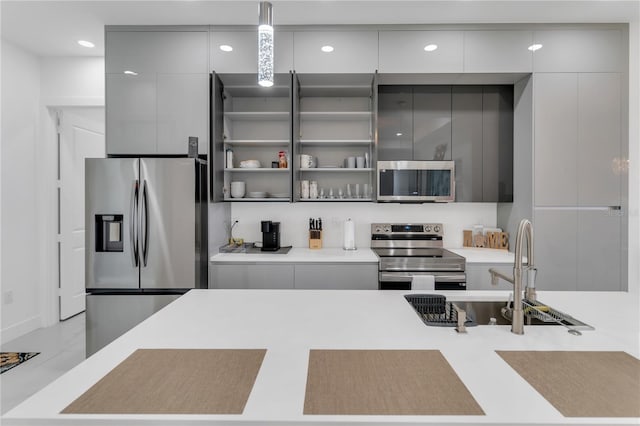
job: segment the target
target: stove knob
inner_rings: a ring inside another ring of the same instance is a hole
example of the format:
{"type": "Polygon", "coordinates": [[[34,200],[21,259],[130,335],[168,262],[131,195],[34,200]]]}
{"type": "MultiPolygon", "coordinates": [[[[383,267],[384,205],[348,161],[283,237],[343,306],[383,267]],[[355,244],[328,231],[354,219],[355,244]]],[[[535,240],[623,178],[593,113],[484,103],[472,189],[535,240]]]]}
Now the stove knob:
{"type": "Polygon", "coordinates": [[[439,225],[435,225],[433,229],[435,230],[433,231],[437,233],[441,231],[441,227],[439,225]]]}
{"type": "Polygon", "coordinates": [[[382,233],[383,231],[382,227],[376,227],[375,229],[375,233],[382,233]]]}
{"type": "Polygon", "coordinates": [[[424,230],[426,232],[431,232],[431,226],[429,225],[425,225],[424,230]]]}
{"type": "Polygon", "coordinates": [[[391,227],[389,226],[385,226],[384,228],[384,232],[390,233],[391,231],[391,227]]]}

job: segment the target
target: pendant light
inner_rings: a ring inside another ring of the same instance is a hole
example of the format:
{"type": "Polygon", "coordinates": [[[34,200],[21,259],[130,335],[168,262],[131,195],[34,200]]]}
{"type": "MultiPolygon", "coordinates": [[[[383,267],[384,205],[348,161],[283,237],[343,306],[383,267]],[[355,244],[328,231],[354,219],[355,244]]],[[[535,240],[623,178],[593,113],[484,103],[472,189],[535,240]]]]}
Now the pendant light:
{"type": "Polygon", "coordinates": [[[274,37],[273,22],[272,3],[265,1],[259,3],[258,49],[258,85],[265,87],[271,87],[274,83],[274,37]]]}

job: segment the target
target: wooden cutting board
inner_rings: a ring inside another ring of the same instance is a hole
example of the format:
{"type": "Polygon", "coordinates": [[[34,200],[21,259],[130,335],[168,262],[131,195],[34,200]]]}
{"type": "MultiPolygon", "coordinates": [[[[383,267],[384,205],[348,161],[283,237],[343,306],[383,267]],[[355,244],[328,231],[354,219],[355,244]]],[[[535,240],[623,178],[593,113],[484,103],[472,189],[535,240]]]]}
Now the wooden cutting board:
{"type": "Polygon", "coordinates": [[[436,350],[311,350],[310,353],[304,409],[303,414],[326,415],[484,415],[483,411],[440,352],[436,350]]]}
{"type": "Polygon", "coordinates": [[[242,414],[244,408],[266,352],[264,349],[138,349],[60,413],[67,414],[242,414]]]}
{"type": "Polygon", "coordinates": [[[496,351],[499,355],[561,413],[566,417],[640,417],[640,361],[625,352],[555,351],[496,351]]]}

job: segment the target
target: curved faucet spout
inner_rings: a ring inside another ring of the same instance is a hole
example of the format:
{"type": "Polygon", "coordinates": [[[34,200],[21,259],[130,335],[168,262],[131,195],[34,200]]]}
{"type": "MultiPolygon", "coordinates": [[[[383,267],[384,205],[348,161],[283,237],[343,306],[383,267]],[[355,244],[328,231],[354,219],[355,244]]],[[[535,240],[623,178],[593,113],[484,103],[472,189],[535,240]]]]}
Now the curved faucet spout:
{"type": "Polygon", "coordinates": [[[512,326],[511,331],[516,334],[524,334],[523,288],[523,271],[524,267],[522,254],[524,238],[527,240],[526,253],[527,260],[526,267],[528,274],[528,282],[524,289],[526,292],[526,298],[530,300],[535,300],[535,281],[536,269],[534,265],[534,259],[533,228],[531,222],[524,218],[520,223],[518,228],[515,245],[515,255],[513,271],[513,278],[493,269],[488,270],[492,277],[492,284],[496,286],[499,278],[514,284],[514,305],[512,315],[512,326]]]}

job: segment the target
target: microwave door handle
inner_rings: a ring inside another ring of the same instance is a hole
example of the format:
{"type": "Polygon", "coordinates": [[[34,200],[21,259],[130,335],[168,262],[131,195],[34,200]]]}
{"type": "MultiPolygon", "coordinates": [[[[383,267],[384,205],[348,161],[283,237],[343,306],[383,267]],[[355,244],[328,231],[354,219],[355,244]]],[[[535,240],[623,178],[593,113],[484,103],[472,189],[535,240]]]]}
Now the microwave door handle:
{"type": "Polygon", "coordinates": [[[142,210],[141,221],[144,223],[141,223],[142,238],[142,264],[145,268],[147,266],[148,246],[148,240],[149,236],[148,229],[149,220],[148,213],[148,192],[147,187],[148,187],[146,179],[143,181],[142,196],[142,210]]]}
{"type": "Polygon", "coordinates": [[[139,260],[138,244],[137,231],[138,214],[139,192],[139,181],[135,180],[133,185],[131,202],[130,209],[130,215],[129,226],[131,245],[132,249],[133,265],[138,268],[139,260]]]}

